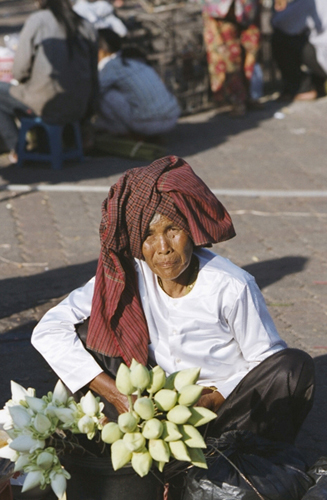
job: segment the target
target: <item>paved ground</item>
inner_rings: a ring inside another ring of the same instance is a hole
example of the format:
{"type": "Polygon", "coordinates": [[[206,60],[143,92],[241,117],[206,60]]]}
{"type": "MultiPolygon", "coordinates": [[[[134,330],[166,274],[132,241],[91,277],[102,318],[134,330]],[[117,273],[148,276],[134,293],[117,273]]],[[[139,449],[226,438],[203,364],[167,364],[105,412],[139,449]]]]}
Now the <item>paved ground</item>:
{"type": "MultiPolygon", "coordinates": [[[[231,119],[225,114],[212,111],[181,119],[174,133],[166,137],[166,154],[175,154],[185,158],[228,208],[235,223],[238,237],[218,246],[214,249],[249,271],[256,277],[281,336],[292,346],[304,349],[314,357],[317,369],[317,387],[315,405],[299,436],[297,444],[306,454],[310,463],[327,453],[327,388],[326,384],[327,366],[327,265],[326,242],[327,208],[327,99],[312,103],[297,103],[283,109],[275,102],[269,101],[262,111],[253,112],[243,119],[231,119]]],[[[26,386],[35,386],[40,396],[53,387],[56,377],[30,345],[31,331],[44,312],[74,288],[82,284],[94,274],[99,250],[98,233],[101,203],[109,186],[128,168],[142,165],[146,162],[115,158],[89,158],[83,165],[67,164],[62,171],[56,172],[46,166],[32,165],[21,169],[9,165],[4,154],[0,159],[0,334],[1,357],[0,372],[0,407],[9,397],[9,380],[13,379],[26,386]],[[33,188],[26,192],[26,186],[33,188]]],[[[32,7],[31,0],[21,1],[19,12],[13,10],[17,0],[0,0],[0,5],[9,16],[0,23],[0,33],[15,31],[32,7]]]]}
{"type": "MultiPolygon", "coordinates": [[[[182,119],[174,133],[167,137],[167,153],[184,157],[213,190],[221,190],[220,198],[232,214],[238,236],[229,242],[216,246],[215,250],[251,272],[259,283],[281,336],[292,346],[304,349],[315,358],[317,370],[317,388],[315,405],[296,443],[307,455],[310,462],[327,453],[326,411],[327,337],[326,317],[327,275],[326,236],[327,214],[327,178],[326,159],[327,99],[314,103],[294,104],[284,109],[274,102],[268,102],[263,111],[250,113],[245,119],[233,119],[213,111],[182,119]],[[276,112],[282,113],[283,119],[274,118],[276,112]]],[[[144,164],[144,162],[114,158],[90,158],[82,165],[70,164],[57,173],[46,166],[31,165],[22,169],[8,165],[5,156],[0,157],[1,165],[0,217],[1,225],[0,256],[0,318],[0,342],[2,354],[0,388],[0,405],[9,397],[9,380],[13,379],[24,385],[37,387],[39,395],[52,388],[56,378],[29,343],[32,328],[45,311],[71,290],[85,282],[95,271],[99,248],[97,231],[100,218],[100,205],[107,189],[125,169],[144,164]],[[25,192],[23,187],[30,186],[35,190],[25,192]],[[82,191],[73,192],[78,185],[82,191]]]]}

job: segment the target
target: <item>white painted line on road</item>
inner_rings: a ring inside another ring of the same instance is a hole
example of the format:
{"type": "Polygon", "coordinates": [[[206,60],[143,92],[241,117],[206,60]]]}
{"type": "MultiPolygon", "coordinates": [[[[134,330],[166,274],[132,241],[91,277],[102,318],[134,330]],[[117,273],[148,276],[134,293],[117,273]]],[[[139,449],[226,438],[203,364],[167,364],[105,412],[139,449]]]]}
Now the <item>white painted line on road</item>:
{"type": "MultiPolygon", "coordinates": [[[[223,189],[212,189],[212,191],[215,195],[222,196],[245,197],[278,197],[282,198],[297,197],[311,197],[316,198],[323,197],[327,197],[327,191],[319,190],[267,190],[223,189]]],[[[30,185],[20,184],[8,184],[0,186],[0,190],[20,192],[33,192],[37,191],[52,192],[78,192],[91,193],[95,192],[100,193],[108,193],[110,186],[94,186],[70,184],[57,184],[53,185],[45,184],[30,185]]]]}

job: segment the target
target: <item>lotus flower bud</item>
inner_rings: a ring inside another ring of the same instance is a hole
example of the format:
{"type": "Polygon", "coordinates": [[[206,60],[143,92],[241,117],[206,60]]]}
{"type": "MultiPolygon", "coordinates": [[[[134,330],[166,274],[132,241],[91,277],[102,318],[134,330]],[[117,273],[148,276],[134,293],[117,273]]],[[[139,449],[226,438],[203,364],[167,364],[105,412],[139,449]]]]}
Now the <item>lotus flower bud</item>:
{"type": "Polygon", "coordinates": [[[178,405],[173,408],[167,413],[167,419],[172,422],[176,424],[182,424],[186,423],[191,416],[192,414],[189,408],[183,405],[178,405]]]}
{"type": "MultiPolygon", "coordinates": [[[[20,454],[19,457],[17,453],[18,458],[15,462],[14,472],[18,472],[23,470],[30,462],[30,455],[28,454],[20,454]]],[[[14,453],[16,453],[15,451],[14,453]]]]}
{"type": "Polygon", "coordinates": [[[28,396],[26,396],[26,401],[29,407],[30,408],[36,413],[41,412],[45,409],[46,405],[46,402],[42,399],[34,397],[28,396]]]}
{"type": "Polygon", "coordinates": [[[198,430],[192,425],[188,424],[184,424],[179,427],[180,431],[182,434],[184,443],[189,447],[192,448],[206,448],[206,445],[204,440],[202,436],[198,430]]]}
{"type": "Polygon", "coordinates": [[[84,415],[83,417],[79,419],[78,424],[78,428],[81,433],[86,434],[90,434],[94,432],[95,428],[95,423],[92,418],[87,415],[84,415]]]}
{"type": "Polygon", "coordinates": [[[131,461],[132,466],[135,471],[139,476],[143,477],[148,474],[151,468],[153,460],[149,452],[147,451],[142,451],[144,452],[134,453],[133,454],[131,461]]]}
{"type": "Polygon", "coordinates": [[[195,466],[206,469],[208,469],[208,468],[204,454],[202,450],[203,449],[195,448],[190,448],[189,447],[188,452],[191,458],[191,463],[195,466]]]}
{"type": "Polygon", "coordinates": [[[99,403],[97,399],[94,396],[91,391],[88,391],[86,395],[85,396],[81,398],[80,402],[83,412],[90,417],[94,416],[98,413],[99,409],[99,403]]]}
{"type": "Polygon", "coordinates": [[[136,367],[131,370],[130,375],[133,386],[142,391],[149,385],[150,381],[150,375],[148,370],[146,367],[139,363],[136,367]]]}
{"type": "Polygon", "coordinates": [[[0,458],[8,459],[14,462],[18,459],[18,453],[9,445],[7,445],[0,448],[0,458]]]}
{"type": "Polygon", "coordinates": [[[145,447],[146,441],[144,436],[139,432],[134,432],[136,433],[126,433],[123,438],[123,441],[125,445],[130,451],[135,452],[140,452],[145,447]]]}
{"type": "Polygon", "coordinates": [[[52,425],[51,421],[44,415],[40,413],[39,413],[35,416],[34,420],[33,425],[37,432],[41,434],[47,433],[51,427],[52,425]]]}
{"type": "Polygon", "coordinates": [[[125,395],[131,395],[136,389],[133,385],[131,380],[129,368],[123,363],[121,363],[117,372],[116,379],[115,383],[117,388],[119,392],[125,395]]]}
{"type": "Polygon", "coordinates": [[[161,438],[163,439],[167,442],[176,441],[182,438],[182,434],[180,433],[176,424],[172,422],[168,421],[162,421],[163,428],[163,432],[161,438]]]}
{"type": "Polygon", "coordinates": [[[153,461],[154,464],[158,469],[162,474],[165,465],[166,463],[167,462],[163,462],[153,461]]]}
{"type": "Polygon", "coordinates": [[[113,443],[119,439],[121,439],[123,435],[123,433],[120,429],[117,423],[113,422],[108,422],[103,428],[101,434],[101,438],[104,442],[108,444],[112,444],[113,443]]]}
{"type": "Polygon", "coordinates": [[[169,445],[170,451],[173,457],[178,460],[190,462],[191,458],[189,454],[186,446],[183,441],[179,440],[177,441],[173,441],[169,443],[169,445]]]}
{"type": "Polygon", "coordinates": [[[114,470],[117,470],[126,465],[130,461],[132,457],[132,453],[126,446],[122,439],[114,442],[111,446],[111,457],[112,465],[114,470]]]}
{"type": "Polygon", "coordinates": [[[62,499],[67,487],[67,483],[66,478],[63,472],[59,471],[53,474],[50,474],[51,483],[51,487],[53,491],[58,498],[58,499],[62,499]]]}
{"type": "Polygon", "coordinates": [[[195,408],[190,408],[191,413],[191,417],[189,419],[187,423],[197,427],[201,426],[213,420],[217,417],[216,413],[206,408],[202,407],[193,407],[195,408]]]}
{"type": "Polygon", "coordinates": [[[129,368],[131,372],[134,368],[136,368],[140,363],[134,358],[132,358],[132,360],[129,368]]]}
{"type": "Polygon", "coordinates": [[[39,470],[35,471],[32,471],[27,474],[25,478],[23,486],[21,492],[25,492],[29,490],[34,488],[43,482],[43,472],[39,470]]]}
{"type": "MultiPolygon", "coordinates": [[[[44,415],[45,413],[48,417],[52,418],[57,416],[56,413],[57,410],[59,410],[58,407],[51,404],[48,404],[44,410],[44,415]]],[[[66,408],[60,408],[60,410],[64,409],[68,409],[66,408]]]]}
{"type": "Polygon", "coordinates": [[[137,399],[134,404],[134,409],[141,418],[145,420],[149,420],[149,419],[153,418],[155,409],[152,400],[146,397],[142,397],[142,398],[137,399]]]}
{"type": "Polygon", "coordinates": [[[166,378],[166,381],[164,387],[166,389],[173,390],[175,389],[174,382],[175,378],[179,372],[175,372],[171,374],[166,378]]]}
{"type": "Polygon", "coordinates": [[[134,432],[137,426],[137,421],[134,416],[129,412],[125,412],[127,413],[120,414],[118,418],[118,425],[120,429],[123,433],[132,432],[134,432]]]}
{"type": "Polygon", "coordinates": [[[157,392],[164,387],[164,386],[166,382],[166,376],[164,371],[161,367],[157,365],[150,372],[150,384],[147,388],[147,392],[151,394],[153,394],[157,392]]]}
{"type": "Polygon", "coordinates": [[[166,389],[162,389],[154,395],[154,400],[157,407],[160,411],[168,411],[174,407],[175,406],[177,402],[178,396],[177,392],[172,390],[166,389]]]}
{"type": "Polygon", "coordinates": [[[50,468],[52,466],[54,458],[54,454],[50,452],[46,451],[42,451],[38,456],[36,462],[39,468],[46,470],[50,468]]]}
{"type": "Polygon", "coordinates": [[[31,388],[27,390],[19,384],[13,381],[11,381],[11,386],[12,400],[17,404],[21,401],[25,401],[26,396],[35,396],[35,390],[31,388]]]}
{"type": "Polygon", "coordinates": [[[66,404],[69,395],[66,389],[66,388],[60,379],[59,379],[55,387],[53,392],[52,399],[53,403],[58,404],[66,404]]]}
{"type": "Polygon", "coordinates": [[[201,395],[203,388],[201,386],[193,384],[194,385],[189,385],[185,386],[180,390],[180,394],[178,400],[179,404],[187,406],[191,406],[195,404],[199,399],[201,395]]]}
{"type": "Polygon", "coordinates": [[[168,444],[161,439],[150,439],[148,443],[148,446],[149,452],[153,459],[159,462],[169,462],[170,454],[168,444]]]}
{"type": "Polygon", "coordinates": [[[55,408],[54,412],[58,419],[65,424],[70,425],[75,421],[75,413],[72,409],[68,408],[55,408]]]}
{"type": "Polygon", "coordinates": [[[198,367],[194,368],[190,368],[179,371],[176,376],[174,380],[174,386],[176,390],[180,392],[183,387],[189,385],[195,384],[198,379],[200,373],[200,369],[201,368],[198,367]]]}
{"type": "Polygon", "coordinates": [[[157,418],[153,418],[149,420],[145,422],[145,424],[142,431],[143,435],[146,439],[159,439],[163,431],[163,426],[160,420],[156,419],[157,418]]]}
{"type": "Polygon", "coordinates": [[[12,449],[21,453],[31,453],[37,449],[43,449],[45,446],[45,441],[43,440],[37,440],[33,438],[29,435],[20,435],[14,439],[9,445],[12,449]]]}
{"type": "Polygon", "coordinates": [[[9,406],[9,412],[15,426],[21,429],[29,425],[31,421],[31,416],[28,412],[23,406],[18,405],[16,406],[9,406]]]}

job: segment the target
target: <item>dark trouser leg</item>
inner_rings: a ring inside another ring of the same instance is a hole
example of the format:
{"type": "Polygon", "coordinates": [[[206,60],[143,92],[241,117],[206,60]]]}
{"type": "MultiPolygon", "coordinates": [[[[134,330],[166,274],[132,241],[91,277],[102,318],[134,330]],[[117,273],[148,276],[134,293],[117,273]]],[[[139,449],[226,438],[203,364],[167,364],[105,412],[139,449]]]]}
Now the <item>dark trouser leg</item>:
{"type": "Polygon", "coordinates": [[[21,111],[30,114],[31,112],[29,108],[19,101],[13,97],[11,95],[9,91],[11,86],[8,82],[0,82],[0,134],[4,141],[9,151],[16,149],[18,140],[18,132],[14,117],[16,111],[21,111]]]}
{"type": "Polygon", "coordinates": [[[210,424],[207,436],[219,437],[223,432],[230,430],[247,430],[272,440],[288,442],[293,443],[302,424],[313,404],[314,384],[314,364],[312,358],[306,353],[297,349],[285,349],[269,357],[248,373],[228,397],[217,413],[217,419],[210,424]]]}
{"type": "MultiPolygon", "coordinates": [[[[302,51],[302,61],[308,68],[311,73],[311,77],[313,85],[318,94],[319,97],[326,95],[325,86],[325,82],[327,78],[327,74],[320,65],[317,59],[315,49],[310,43],[306,43],[302,51]]],[[[300,89],[299,92],[302,92],[306,90],[300,89]]]]}
{"type": "Polygon", "coordinates": [[[301,70],[302,58],[302,50],[307,41],[307,37],[303,34],[297,35],[288,35],[277,29],[275,29],[272,38],[272,50],[273,56],[281,72],[284,85],[284,92],[295,96],[298,92],[302,81],[305,75],[301,70]]]}

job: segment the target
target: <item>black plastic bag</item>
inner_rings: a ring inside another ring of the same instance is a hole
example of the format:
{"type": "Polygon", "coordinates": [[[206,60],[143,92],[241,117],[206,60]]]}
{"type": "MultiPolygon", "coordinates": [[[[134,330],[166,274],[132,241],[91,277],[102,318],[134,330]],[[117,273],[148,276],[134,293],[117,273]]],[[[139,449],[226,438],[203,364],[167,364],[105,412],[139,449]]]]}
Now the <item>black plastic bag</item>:
{"type": "Polygon", "coordinates": [[[322,457],[308,470],[308,474],[315,482],[314,486],[311,487],[304,496],[303,500],[327,500],[327,457],[322,457]]]}
{"type": "Polygon", "coordinates": [[[300,452],[291,444],[271,441],[246,431],[230,431],[225,433],[218,439],[208,438],[208,449],[206,453],[207,458],[208,470],[195,468],[190,469],[185,480],[185,487],[182,500],[259,500],[300,500],[313,483],[313,479],[306,473],[307,465],[300,452]]]}

